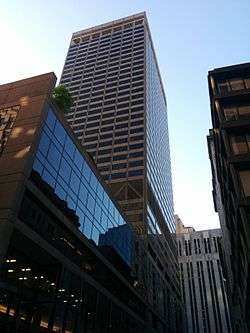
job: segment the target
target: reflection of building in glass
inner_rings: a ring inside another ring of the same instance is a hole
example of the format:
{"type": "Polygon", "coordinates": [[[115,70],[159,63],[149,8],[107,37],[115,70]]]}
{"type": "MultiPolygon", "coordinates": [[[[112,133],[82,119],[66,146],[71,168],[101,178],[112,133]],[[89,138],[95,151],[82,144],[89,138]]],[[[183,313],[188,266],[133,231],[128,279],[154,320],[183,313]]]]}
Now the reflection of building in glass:
{"type": "Polygon", "coordinates": [[[185,227],[178,216],[176,216],[176,228],[179,256],[178,256],[180,271],[181,285],[182,293],[185,305],[185,332],[212,332],[231,333],[231,328],[225,283],[220,255],[222,250],[222,234],[220,229],[215,229],[199,231],[195,231],[192,227],[185,227]]]}
{"type": "Polygon", "coordinates": [[[99,240],[98,245],[101,246],[110,246],[114,249],[119,253],[120,252],[124,253],[123,258],[126,262],[126,263],[130,264],[132,262],[133,258],[133,246],[130,245],[134,243],[133,238],[133,234],[130,227],[126,224],[124,224],[124,225],[111,228],[103,234],[99,234],[99,240]],[[119,250],[123,248],[123,251],[119,250]]]}
{"type": "Polygon", "coordinates": [[[250,332],[250,326],[250,231],[249,227],[250,223],[250,113],[250,63],[240,65],[230,66],[213,70],[209,72],[208,78],[212,120],[213,128],[210,132],[208,138],[208,143],[213,179],[213,194],[215,209],[219,216],[223,235],[223,242],[225,263],[224,270],[227,282],[230,308],[231,308],[232,322],[235,332],[250,332]]]}
{"type": "Polygon", "coordinates": [[[0,159],[0,332],[65,332],[69,333],[92,332],[134,333],[147,332],[152,333],[163,332],[164,321],[136,292],[134,279],[131,273],[133,244],[132,232],[120,210],[113,201],[105,184],[100,178],[96,169],[86,153],[74,138],[51,99],[51,95],[56,79],[52,73],[0,86],[0,110],[15,106],[20,107],[9,133],[9,137],[0,159]],[[113,229],[124,228],[123,242],[109,239],[110,244],[115,244],[112,249],[115,260],[108,255],[105,246],[98,246],[98,237],[113,229]]]}
{"type": "Polygon", "coordinates": [[[73,96],[74,102],[71,112],[66,115],[68,121],[77,137],[96,162],[98,169],[109,186],[114,197],[118,201],[128,220],[140,236],[140,241],[136,249],[136,259],[135,270],[138,280],[138,290],[167,321],[167,325],[174,331],[174,323],[180,323],[179,313],[180,299],[176,245],[171,234],[175,232],[174,221],[171,174],[166,100],[147,19],[145,12],[74,33],[71,40],[60,83],[67,87],[73,96]],[[155,229],[162,235],[159,247],[148,237],[155,229]],[[164,303],[161,294],[170,295],[169,300],[164,303]],[[167,313],[167,307],[174,309],[172,318],[167,313]]]}

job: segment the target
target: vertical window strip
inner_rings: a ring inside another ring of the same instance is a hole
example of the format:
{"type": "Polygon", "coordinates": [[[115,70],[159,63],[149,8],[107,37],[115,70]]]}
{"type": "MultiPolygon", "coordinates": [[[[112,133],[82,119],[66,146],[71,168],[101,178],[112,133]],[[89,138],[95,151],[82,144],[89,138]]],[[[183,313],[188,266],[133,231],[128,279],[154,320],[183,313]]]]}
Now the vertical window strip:
{"type": "Polygon", "coordinates": [[[197,329],[199,333],[199,323],[198,314],[197,301],[195,287],[194,279],[193,266],[192,261],[190,264],[191,275],[192,281],[191,279],[192,284],[193,294],[194,300],[195,312],[195,316],[197,328],[197,329]]]}
{"type": "Polygon", "coordinates": [[[212,284],[212,280],[210,266],[210,261],[207,260],[206,262],[207,264],[208,275],[209,281],[210,290],[212,299],[212,303],[214,318],[216,330],[216,333],[219,333],[218,328],[218,323],[216,311],[215,304],[215,299],[214,292],[212,284]]]}
{"type": "Polygon", "coordinates": [[[201,304],[201,313],[203,324],[204,333],[207,333],[206,316],[205,308],[204,297],[202,285],[201,279],[200,264],[202,262],[198,261],[197,262],[196,264],[197,266],[198,279],[199,289],[201,304]]]}
{"type": "Polygon", "coordinates": [[[211,259],[210,264],[211,262],[211,267],[212,277],[214,289],[215,298],[217,311],[219,323],[220,331],[222,331],[221,315],[220,312],[218,297],[217,288],[216,282],[214,269],[213,262],[211,259]]]}
{"type": "Polygon", "coordinates": [[[222,272],[221,263],[220,265],[220,260],[217,260],[217,264],[219,273],[220,283],[222,291],[223,301],[224,305],[225,315],[227,326],[228,332],[230,332],[231,331],[229,315],[228,310],[228,304],[227,302],[225,289],[223,277],[222,272]]]}
{"type": "Polygon", "coordinates": [[[191,308],[192,325],[193,331],[194,333],[196,332],[198,333],[199,331],[197,326],[196,328],[196,323],[194,315],[194,303],[192,291],[191,284],[191,278],[189,266],[189,264],[187,261],[186,266],[187,266],[188,280],[189,292],[191,308]]]}
{"type": "Polygon", "coordinates": [[[211,332],[210,321],[208,308],[207,291],[204,275],[204,272],[203,263],[204,262],[200,261],[201,272],[202,282],[203,291],[205,303],[206,314],[207,322],[208,331],[209,333],[211,332]]]}

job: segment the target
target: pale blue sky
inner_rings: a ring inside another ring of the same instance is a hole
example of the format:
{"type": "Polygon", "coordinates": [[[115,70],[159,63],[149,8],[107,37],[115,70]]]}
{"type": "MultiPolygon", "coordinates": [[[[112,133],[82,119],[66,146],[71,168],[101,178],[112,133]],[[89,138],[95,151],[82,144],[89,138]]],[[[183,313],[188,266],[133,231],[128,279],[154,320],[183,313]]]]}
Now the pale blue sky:
{"type": "Polygon", "coordinates": [[[211,174],[206,143],[206,135],[211,125],[207,84],[207,71],[216,67],[250,61],[250,45],[249,41],[250,21],[250,0],[143,0],[112,1],[94,0],[89,1],[41,0],[10,0],[0,2],[0,42],[2,46],[0,54],[0,84],[43,73],[53,71],[60,77],[69,42],[73,32],[146,10],[167,96],[174,191],[175,209],[186,225],[192,225],[198,229],[218,227],[219,223],[213,208],[211,192],[211,174]]]}

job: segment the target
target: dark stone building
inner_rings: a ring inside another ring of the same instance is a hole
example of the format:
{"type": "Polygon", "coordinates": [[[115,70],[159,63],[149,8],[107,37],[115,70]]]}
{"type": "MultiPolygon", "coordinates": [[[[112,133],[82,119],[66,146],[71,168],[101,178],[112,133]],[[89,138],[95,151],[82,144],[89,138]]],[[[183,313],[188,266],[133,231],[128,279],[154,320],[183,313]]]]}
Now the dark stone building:
{"type": "Polygon", "coordinates": [[[178,331],[180,327],[181,299],[178,274],[177,249],[173,235],[175,231],[168,128],[167,103],[147,18],[145,12],[110,22],[74,33],[71,40],[60,83],[66,86],[72,95],[75,104],[66,117],[76,136],[96,162],[98,169],[139,237],[136,249],[136,258],[134,270],[138,280],[137,289],[144,298],[167,320],[170,331],[178,331]]]}
{"type": "Polygon", "coordinates": [[[224,260],[224,270],[227,281],[230,308],[232,315],[232,324],[235,332],[250,332],[250,326],[250,210],[250,63],[232,66],[216,69],[209,72],[208,78],[211,107],[212,123],[213,127],[208,138],[208,142],[213,178],[213,193],[215,208],[219,215],[223,235],[224,249],[223,254],[224,260]]]}
{"type": "Polygon", "coordinates": [[[54,73],[50,73],[0,86],[0,322],[0,333],[25,332],[110,333],[134,333],[145,332],[156,333],[167,332],[165,318],[157,313],[136,291],[137,281],[132,271],[135,249],[135,235],[122,212],[113,200],[107,187],[100,177],[92,160],[75,138],[51,98],[56,79],[54,73]]]}

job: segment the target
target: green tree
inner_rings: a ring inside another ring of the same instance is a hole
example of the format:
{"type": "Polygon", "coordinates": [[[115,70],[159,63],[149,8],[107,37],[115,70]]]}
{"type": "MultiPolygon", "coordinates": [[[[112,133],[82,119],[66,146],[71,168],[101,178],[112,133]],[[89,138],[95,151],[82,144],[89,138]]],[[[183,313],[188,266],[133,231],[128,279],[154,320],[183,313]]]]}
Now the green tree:
{"type": "Polygon", "coordinates": [[[53,99],[57,105],[64,113],[68,113],[73,103],[72,97],[66,87],[62,85],[60,85],[56,87],[53,92],[53,99]]]}

